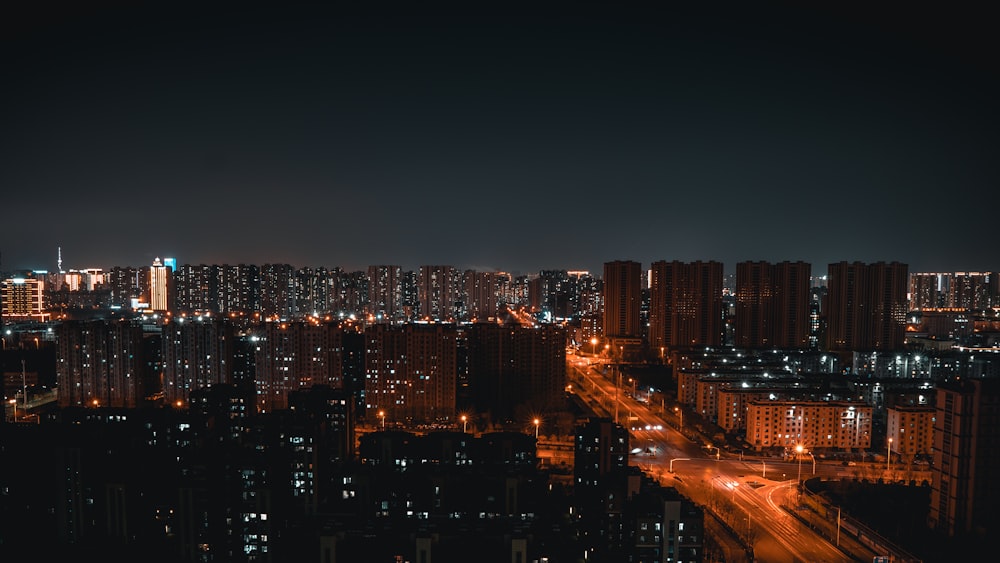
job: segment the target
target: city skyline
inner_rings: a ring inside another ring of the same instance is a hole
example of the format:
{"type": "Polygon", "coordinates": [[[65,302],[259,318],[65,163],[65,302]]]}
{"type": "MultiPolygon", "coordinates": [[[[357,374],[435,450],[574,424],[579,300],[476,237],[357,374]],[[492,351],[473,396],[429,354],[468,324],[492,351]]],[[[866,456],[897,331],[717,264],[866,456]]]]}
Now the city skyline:
{"type": "Polygon", "coordinates": [[[0,270],[55,269],[57,247],[67,268],[142,266],[169,255],[190,264],[275,263],[360,270],[372,264],[444,264],[484,271],[588,270],[597,276],[608,261],[720,261],[729,275],[741,261],[805,261],[821,276],[827,264],[841,262],[905,262],[911,272],[994,271],[1000,263],[989,202],[999,180],[995,168],[998,87],[982,13],[869,8],[856,14],[842,8],[778,3],[637,9],[555,4],[491,11],[471,6],[330,7],[305,3],[151,7],[107,2],[49,10],[27,5],[9,13],[1,42],[9,87],[1,93],[0,181],[5,193],[0,220],[0,270]]]}

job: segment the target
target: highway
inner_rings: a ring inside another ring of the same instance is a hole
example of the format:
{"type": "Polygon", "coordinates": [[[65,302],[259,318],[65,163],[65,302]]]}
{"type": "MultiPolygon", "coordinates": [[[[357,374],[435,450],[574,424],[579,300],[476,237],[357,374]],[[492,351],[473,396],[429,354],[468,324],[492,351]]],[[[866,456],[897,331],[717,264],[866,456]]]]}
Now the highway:
{"type": "MultiPolygon", "coordinates": [[[[666,423],[679,424],[683,418],[659,404],[649,405],[632,397],[632,386],[622,386],[620,371],[612,365],[605,375],[585,357],[567,355],[567,376],[573,392],[596,413],[613,419],[630,429],[633,452],[631,463],[640,467],[664,485],[673,487],[718,517],[733,539],[752,547],[755,562],[786,562],[833,563],[857,561],[872,561],[877,554],[848,537],[841,538],[840,548],[816,533],[792,514],[798,509],[796,482],[815,476],[834,478],[846,476],[849,468],[813,458],[792,461],[729,453],[712,445],[693,441],[666,423]]],[[[711,517],[706,515],[706,528],[711,517]]]]}

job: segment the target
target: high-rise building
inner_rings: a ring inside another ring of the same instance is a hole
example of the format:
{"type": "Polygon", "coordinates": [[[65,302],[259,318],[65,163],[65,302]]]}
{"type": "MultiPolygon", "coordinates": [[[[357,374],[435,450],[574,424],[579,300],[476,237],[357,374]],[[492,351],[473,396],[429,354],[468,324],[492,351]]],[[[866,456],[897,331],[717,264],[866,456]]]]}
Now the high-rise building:
{"type": "Polygon", "coordinates": [[[992,378],[958,379],[939,383],[937,387],[934,435],[934,457],[929,522],[932,528],[953,537],[969,536],[988,537],[1000,531],[1000,516],[996,509],[1000,499],[1000,489],[996,485],[995,471],[1000,465],[1000,425],[996,416],[1000,409],[1000,379],[992,378]]]}
{"type": "Polygon", "coordinates": [[[142,268],[124,267],[114,267],[105,275],[105,281],[110,292],[110,305],[117,308],[130,309],[140,302],[148,294],[149,280],[148,275],[144,276],[142,268]]]}
{"type": "Polygon", "coordinates": [[[288,408],[288,393],[315,385],[326,385],[336,389],[343,388],[342,340],[343,328],[339,323],[325,323],[312,320],[263,322],[254,329],[257,336],[254,362],[258,412],[267,412],[288,408]]]}
{"type": "Polygon", "coordinates": [[[827,323],[826,331],[827,349],[833,351],[888,351],[902,349],[904,342],[908,284],[907,265],[896,262],[889,263],[881,262],[868,264],[857,262],[839,262],[828,265],[828,285],[826,313],[827,323]]]}
{"type": "Polygon", "coordinates": [[[715,261],[698,261],[687,263],[676,261],[658,261],[651,264],[650,281],[649,341],[651,350],[663,347],[670,349],[697,346],[719,346],[724,337],[723,312],[723,264],[715,261]]]}
{"type": "Polygon", "coordinates": [[[164,324],[162,331],[162,356],[163,360],[162,383],[164,400],[167,404],[180,406],[188,405],[191,392],[218,384],[234,384],[231,370],[233,365],[236,336],[233,326],[226,318],[204,317],[197,319],[187,319],[180,316],[164,324]]]}
{"type": "Polygon", "coordinates": [[[402,267],[397,265],[369,265],[368,270],[368,312],[375,322],[396,322],[404,319],[402,283],[402,267]]]}
{"type": "Polygon", "coordinates": [[[768,262],[741,262],[737,264],[734,343],[739,348],[808,348],[810,331],[809,319],[810,311],[810,265],[802,261],[773,264],[768,262]]]}
{"type": "Polygon", "coordinates": [[[470,325],[466,331],[470,385],[477,411],[490,412],[501,418],[513,417],[519,411],[539,414],[559,410],[563,407],[566,378],[566,329],[558,324],[548,324],[537,327],[524,327],[517,324],[503,325],[487,322],[470,325]]]}
{"type": "Polygon", "coordinates": [[[470,270],[465,273],[464,291],[466,307],[466,314],[463,318],[467,320],[492,320],[498,316],[501,304],[500,281],[500,275],[496,272],[482,272],[470,270]]]}
{"type": "Polygon", "coordinates": [[[158,312],[165,312],[170,311],[171,280],[172,276],[170,268],[164,265],[158,257],[157,257],[150,269],[149,276],[149,288],[150,292],[149,307],[151,311],[158,312]]]}
{"type": "Polygon", "coordinates": [[[603,333],[605,337],[613,339],[633,339],[642,337],[640,317],[643,277],[640,263],[633,261],[613,261],[604,263],[603,284],[604,310],[603,321],[603,333]]]}
{"type": "Polygon", "coordinates": [[[453,321],[455,317],[454,305],[456,300],[456,277],[454,267],[447,265],[426,265],[420,267],[419,283],[420,316],[422,320],[445,321],[453,321]]]}
{"type": "Polygon", "coordinates": [[[0,284],[0,318],[11,320],[24,320],[47,321],[50,315],[45,309],[44,297],[45,293],[45,282],[37,278],[16,277],[3,280],[0,284]]]}
{"type": "Polygon", "coordinates": [[[365,417],[368,422],[394,424],[403,422],[432,423],[453,421],[456,414],[457,351],[457,326],[450,324],[435,323],[431,324],[410,323],[402,325],[375,324],[365,328],[366,351],[365,398],[365,417]]]}
{"type": "Polygon", "coordinates": [[[144,381],[145,355],[142,326],[135,320],[105,320],[77,321],[69,320],[60,323],[56,330],[57,341],[56,375],[59,392],[58,402],[61,407],[137,407],[145,395],[144,381]]]}
{"type": "Polygon", "coordinates": [[[1000,273],[996,272],[918,272],[909,275],[909,310],[947,309],[962,310],[973,312],[980,311],[1000,305],[1000,273]]]}
{"type": "Polygon", "coordinates": [[[265,264],[260,268],[261,284],[261,314],[267,319],[288,319],[294,314],[294,268],[288,264],[265,264]]]}

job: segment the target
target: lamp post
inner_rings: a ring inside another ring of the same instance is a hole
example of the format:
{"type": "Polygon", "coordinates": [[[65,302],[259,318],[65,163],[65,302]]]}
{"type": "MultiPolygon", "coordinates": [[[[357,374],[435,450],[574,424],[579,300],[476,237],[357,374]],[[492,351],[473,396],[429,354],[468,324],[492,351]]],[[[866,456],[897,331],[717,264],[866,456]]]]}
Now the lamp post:
{"type": "Polygon", "coordinates": [[[537,441],[539,430],[540,420],[539,418],[535,418],[534,417],[533,422],[535,429],[535,438],[537,441]]]}
{"type": "Polygon", "coordinates": [[[597,339],[596,337],[592,337],[590,341],[592,345],[592,356],[596,358],[596,349],[597,339]]]}
{"type": "Polygon", "coordinates": [[[384,410],[379,410],[378,415],[381,419],[381,427],[382,431],[385,431],[386,415],[386,414],[384,410]]]}
{"type": "Polygon", "coordinates": [[[463,424],[463,433],[467,432],[467,415],[463,414],[460,418],[463,424]]]}
{"type": "Polygon", "coordinates": [[[795,450],[797,453],[798,467],[797,486],[799,491],[801,491],[801,455],[804,449],[802,444],[796,445],[795,450]]]}
{"type": "Polygon", "coordinates": [[[690,458],[674,458],[669,461],[668,471],[673,474],[673,463],[676,461],[681,461],[690,460],[690,458]]]}
{"type": "Polygon", "coordinates": [[[679,418],[679,427],[682,433],[683,431],[683,411],[678,407],[674,407],[674,410],[677,414],[679,418]]]}
{"type": "Polygon", "coordinates": [[[887,474],[890,470],[891,466],[891,445],[893,440],[890,436],[887,441],[887,457],[886,468],[887,474]]]}
{"type": "Polygon", "coordinates": [[[13,407],[13,420],[15,423],[17,419],[16,410],[17,404],[16,397],[11,399],[10,398],[9,402],[13,407]]]}

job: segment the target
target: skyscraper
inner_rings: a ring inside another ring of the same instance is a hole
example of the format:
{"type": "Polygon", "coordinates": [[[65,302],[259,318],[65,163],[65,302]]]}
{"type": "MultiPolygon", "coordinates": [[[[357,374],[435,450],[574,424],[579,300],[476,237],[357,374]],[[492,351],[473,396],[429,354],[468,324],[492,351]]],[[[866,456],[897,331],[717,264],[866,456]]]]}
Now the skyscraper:
{"type": "Polygon", "coordinates": [[[828,265],[827,322],[827,348],[832,351],[888,351],[901,349],[904,344],[908,278],[906,264],[878,262],[873,264],[840,262],[828,265]]]}
{"type": "Polygon", "coordinates": [[[57,342],[56,373],[59,390],[59,406],[104,407],[137,407],[145,395],[143,372],[146,357],[144,352],[142,327],[136,320],[122,320],[64,321],[56,328],[57,342]]]}
{"type": "Polygon", "coordinates": [[[782,262],[777,264],[750,261],[737,263],[736,282],[736,304],[734,342],[738,348],[809,348],[810,265],[803,262],[782,262]]]}
{"type": "Polygon", "coordinates": [[[369,283],[368,287],[369,293],[368,302],[369,312],[376,322],[391,322],[403,319],[402,267],[395,265],[369,265],[368,270],[369,283]]]}
{"type": "Polygon", "coordinates": [[[687,263],[676,261],[657,261],[651,265],[650,288],[650,328],[649,340],[651,348],[681,348],[693,346],[717,346],[722,343],[724,330],[722,310],[723,288],[723,263],[712,261],[699,261],[687,263]]]}
{"type": "Polygon", "coordinates": [[[457,328],[450,324],[412,324],[399,325],[373,324],[365,329],[366,349],[365,400],[367,421],[378,422],[380,417],[392,424],[407,421],[430,423],[451,421],[455,418],[457,375],[457,328]]]}
{"type": "Polygon", "coordinates": [[[603,289],[604,300],[603,333],[605,337],[613,339],[625,338],[626,339],[641,338],[640,314],[642,285],[642,272],[640,263],[633,261],[612,261],[604,264],[603,289]]]}
{"type": "Polygon", "coordinates": [[[422,319],[444,321],[455,320],[454,307],[456,291],[456,283],[454,267],[446,265],[426,265],[420,267],[419,282],[420,315],[422,319]]]}
{"type": "Polygon", "coordinates": [[[170,310],[170,297],[171,272],[170,268],[164,265],[157,256],[150,270],[150,309],[155,312],[166,312],[170,310]]]}

